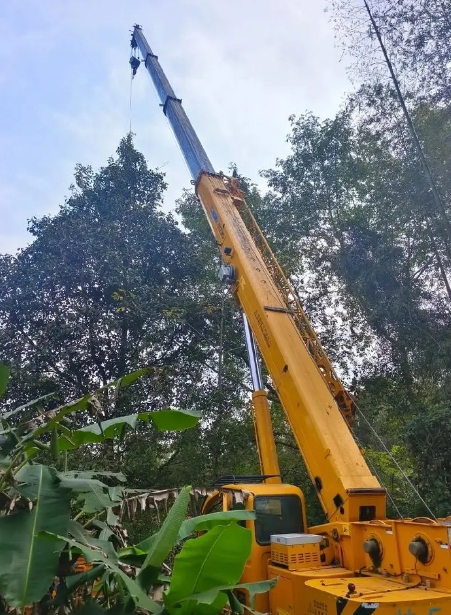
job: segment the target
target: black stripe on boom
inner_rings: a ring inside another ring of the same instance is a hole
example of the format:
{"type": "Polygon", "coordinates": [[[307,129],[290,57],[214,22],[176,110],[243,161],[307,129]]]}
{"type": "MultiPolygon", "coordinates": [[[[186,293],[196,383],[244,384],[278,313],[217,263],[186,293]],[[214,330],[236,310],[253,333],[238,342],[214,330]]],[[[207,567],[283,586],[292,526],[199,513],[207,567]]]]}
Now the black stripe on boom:
{"type": "Polygon", "coordinates": [[[349,602],[348,599],[344,598],[338,598],[336,603],[337,615],[341,615],[344,609],[348,603],[349,602]]]}
{"type": "Polygon", "coordinates": [[[375,612],[379,605],[375,606],[370,606],[369,604],[365,604],[359,606],[356,611],[354,611],[353,615],[371,615],[375,612]]]}

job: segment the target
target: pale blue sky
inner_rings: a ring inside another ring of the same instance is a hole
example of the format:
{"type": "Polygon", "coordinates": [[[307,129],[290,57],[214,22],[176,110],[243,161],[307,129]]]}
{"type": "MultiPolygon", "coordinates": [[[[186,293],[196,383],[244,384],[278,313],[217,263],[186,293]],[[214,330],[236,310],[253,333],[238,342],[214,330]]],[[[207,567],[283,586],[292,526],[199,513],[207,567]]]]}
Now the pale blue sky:
{"type": "MultiPolygon", "coordinates": [[[[257,181],[259,170],[273,166],[276,158],[287,154],[288,116],[310,110],[324,118],[335,113],[349,85],[339,50],[334,45],[334,32],[324,12],[325,0],[2,0],[0,11],[0,84],[1,100],[0,129],[0,254],[26,246],[32,237],[26,232],[27,218],[56,212],[66,196],[76,162],[99,167],[105,163],[129,128],[130,69],[128,64],[130,31],[134,23],[140,23],[151,46],[183,104],[216,170],[226,170],[231,160],[237,163],[242,172],[257,181]]],[[[169,186],[164,208],[171,209],[183,187],[189,187],[189,176],[145,70],[141,67],[133,84],[132,129],[136,134],[136,146],[143,152],[151,166],[164,169],[169,186]]]]}

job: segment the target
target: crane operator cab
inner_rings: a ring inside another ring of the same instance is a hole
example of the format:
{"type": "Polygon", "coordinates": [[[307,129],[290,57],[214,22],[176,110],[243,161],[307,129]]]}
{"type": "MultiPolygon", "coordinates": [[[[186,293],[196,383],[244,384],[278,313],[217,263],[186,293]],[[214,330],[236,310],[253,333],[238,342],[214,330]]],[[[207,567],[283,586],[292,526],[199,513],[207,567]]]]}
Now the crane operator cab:
{"type": "MultiPolygon", "coordinates": [[[[241,579],[242,583],[256,582],[265,579],[276,578],[280,580],[270,594],[258,595],[254,608],[259,612],[270,612],[270,603],[272,595],[280,584],[281,577],[287,573],[307,567],[320,570],[326,563],[332,563],[333,555],[328,548],[328,538],[318,535],[308,534],[305,507],[304,495],[298,487],[286,484],[246,483],[237,482],[241,479],[257,479],[257,477],[234,477],[228,476],[216,483],[217,491],[207,498],[203,506],[202,514],[231,510],[247,510],[255,512],[256,519],[239,522],[252,532],[252,549],[241,579]]],[[[237,597],[241,602],[249,605],[246,591],[237,591],[237,597]]]]}

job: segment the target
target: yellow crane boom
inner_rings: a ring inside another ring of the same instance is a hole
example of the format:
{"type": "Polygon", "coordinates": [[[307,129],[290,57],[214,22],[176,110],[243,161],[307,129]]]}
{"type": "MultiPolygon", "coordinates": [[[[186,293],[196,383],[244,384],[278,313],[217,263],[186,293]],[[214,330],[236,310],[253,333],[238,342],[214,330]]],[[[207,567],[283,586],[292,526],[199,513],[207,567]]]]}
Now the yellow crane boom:
{"type": "Polygon", "coordinates": [[[208,173],[201,173],[196,184],[196,192],[208,217],[223,258],[223,278],[233,285],[236,296],[249,322],[264,361],[270,374],[293,433],[328,519],[347,521],[366,520],[385,517],[385,492],[371,473],[332,395],[309,352],[302,338],[292,312],[278,288],[240,214],[237,198],[232,196],[222,178],[208,173]]]}

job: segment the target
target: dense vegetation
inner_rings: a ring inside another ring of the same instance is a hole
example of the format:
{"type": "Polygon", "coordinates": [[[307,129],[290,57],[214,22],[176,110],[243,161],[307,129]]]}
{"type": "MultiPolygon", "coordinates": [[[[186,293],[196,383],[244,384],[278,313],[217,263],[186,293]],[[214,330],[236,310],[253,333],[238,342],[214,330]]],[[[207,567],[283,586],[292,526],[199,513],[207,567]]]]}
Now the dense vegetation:
{"type": "MultiPolygon", "coordinates": [[[[366,15],[353,0],[334,0],[331,10],[339,39],[356,60],[350,70],[359,85],[334,118],[322,119],[294,107],[289,137],[291,154],[263,173],[269,189],[261,194],[249,179],[239,178],[260,224],[303,299],[307,311],[331,357],[356,398],[359,408],[355,432],[377,474],[393,495],[392,514],[424,514],[424,505],[406,484],[399,465],[437,516],[451,514],[451,457],[449,451],[451,416],[451,105],[450,66],[451,2],[424,0],[371,3],[437,187],[443,209],[438,211],[366,15]]],[[[73,450],[68,453],[69,468],[124,472],[130,488],[178,487],[188,483],[208,487],[220,473],[250,473],[258,470],[248,398],[249,383],[240,320],[232,296],[216,282],[218,258],[207,224],[191,191],[183,194],[176,207],[183,224],[161,211],[161,200],[165,189],[164,176],[148,168],[129,135],[121,141],[116,155],[99,171],[77,166],[72,193],[56,216],[30,220],[33,243],[15,256],[0,256],[0,356],[12,366],[6,402],[11,407],[52,392],[48,408],[84,394],[138,368],[150,367],[150,376],[114,397],[99,397],[95,408],[101,420],[171,406],[202,412],[202,422],[184,432],[160,432],[146,422],[114,446],[104,444],[104,454],[73,450]]],[[[285,479],[303,485],[310,498],[310,518],[316,522],[320,514],[276,399],[272,400],[277,445],[285,479]]]]}
{"type": "MultiPolygon", "coordinates": [[[[46,412],[43,406],[49,394],[3,414],[1,419],[0,488],[0,603],[3,613],[29,612],[49,615],[58,612],[74,612],[99,615],[141,612],[159,615],[189,614],[216,615],[227,603],[236,611],[237,600],[231,591],[237,587],[246,588],[252,600],[256,593],[266,592],[275,582],[269,581],[237,585],[251,550],[251,531],[241,526],[238,521],[256,518],[253,511],[236,510],[199,516],[187,516],[189,505],[196,492],[189,486],[166,493],[127,488],[124,474],[107,471],[72,471],[67,469],[67,452],[89,447],[101,454],[103,444],[110,442],[114,445],[140,422],[151,422],[160,431],[189,429],[199,422],[200,414],[172,409],[163,409],[99,420],[96,411],[100,399],[115,398],[137,379],[148,375],[149,370],[143,369],[127,375],[77,399],[46,412]],[[124,512],[148,505],[158,512],[158,503],[165,494],[172,505],[155,532],[147,530],[145,538],[132,545],[123,524],[124,512]],[[79,412],[97,419],[80,428],[74,420],[79,412]],[[60,472],[44,460],[57,464],[61,455],[65,461],[60,472]],[[164,563],[172,554],[172,567],[164,563]],[[31,411],[33,419],[23,416],[31,411]]],[[[0,362],[0,398],[5,391],[9,378],[9,367],[0,362]]]]}

